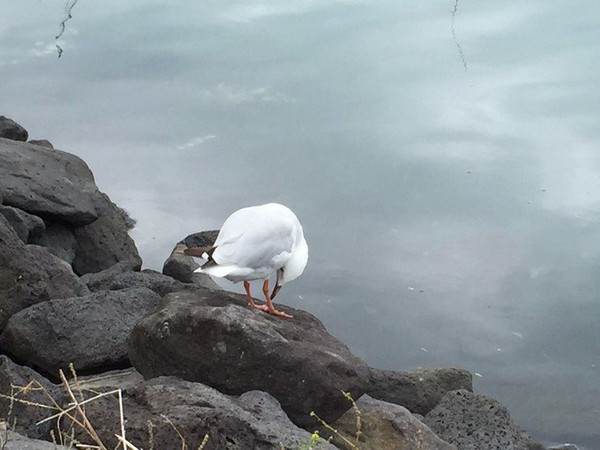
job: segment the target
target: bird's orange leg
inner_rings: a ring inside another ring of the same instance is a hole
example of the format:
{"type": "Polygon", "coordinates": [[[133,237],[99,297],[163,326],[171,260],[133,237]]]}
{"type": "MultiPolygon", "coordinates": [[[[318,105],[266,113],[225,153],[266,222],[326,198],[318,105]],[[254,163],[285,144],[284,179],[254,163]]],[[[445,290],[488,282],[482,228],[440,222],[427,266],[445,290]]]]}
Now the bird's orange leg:
{"type": "Polygon", "coordinates": [[[262,310],[268,312],[268,308],[267,305],[258,305],[254,302],[252,297],[250,293],[250,283],[247,281],[243,282],[246,293],[247,294],[248,304],[250,307],[262,310]]]}
{"type": "Polygon", "coordinates": [[[268,279],[266,279],[263,284],[263,293],[265,297],[266,301],[267,311],[268,313],[286,318],[293,318],[293,316],[286,313],[282,311],[275,309],[270,298],[269,293],[268,279]]]}

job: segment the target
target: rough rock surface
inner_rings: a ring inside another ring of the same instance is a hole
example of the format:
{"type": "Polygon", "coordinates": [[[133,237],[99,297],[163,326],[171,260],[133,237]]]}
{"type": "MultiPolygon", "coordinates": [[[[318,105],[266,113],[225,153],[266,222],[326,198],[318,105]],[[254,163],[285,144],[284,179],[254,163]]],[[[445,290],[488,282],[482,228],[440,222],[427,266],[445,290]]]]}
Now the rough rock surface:
{"type": "Polygon", "coordinates": [[[371,368],[369,386],[366,392],[369,396],[379,400],[404,406],[412,412],[424,415],[433,409],[447,392],[462,389],[472,391],[472,376],[469,371],[453,368],[431,369],[420,369],[406,372],[375,369],[371,368]]]}
{"type": "Polygon", "coordinates": [[[150,270],[146,270],[139,272],[134,271],[129,262],[120,262],[107,269],[97,273],[91,273],[83,275],[81,279],[88,287],[92,292],[96,292],[106,290],[117,290],[132,287],[146,287],[162,296],[170,293],[184,290],[190,287],[170,277],[155,271],[150,270]]]}
{"type": "Polygon", "coordinates": [[[43,220],[39,217],[28,213],[17,208],[3,205],[0,205],[0,214],[2,214],[10,224],[21,240],[25,243],[38,243],[41,239],[45,230],[45,225],[43,220]]]}
{"type": "Polygon", "coordinates": [[[192,283],[210,289],[219,289],[219,287],[208,275],[194,272],[200,265],[194,261],[193,257],[175,253],[176,250],[187,248],[184,244],[178,244],[163,265],[162,273],[171,277],[184,283],[192,283]]]}
{"type": "Polygon", "coordinates": [[[45,139],[41,139],[39,140],[29,140],[28,142],[33,145],[36,145],[51,149],[54,149],[54,147],[52,144],[52,143],[45,139]]]}
{"type": "Polygon", "coordinates": [[[436,407],[426,415],[423,421],[442,439],[455,445],[462,450],[499,449],[525,450],[539,448],[538,444],[533,443],[529,436],[513,422],[506,408],[496,400],[486,396],[475,394],[466,390],[458,390],[447,393],[436,407]]]}
{"type": "Polygon", "coordinates": [[[207,231],[203,231],[191,234],[187,236],[181,241],[177,244],[183,244],[188,247],[204,247],[213,245],[217,237],[220,230],[211,230],[207,231]]]}
{"type": "Polygon", "coordinates": [[[145,288],[134,288],[117,291],[105,291],[81,297],[54,300],[37,304],[13,315],[0,336],[0,349],[33,367],[39,368],[56,378],[59,369],[68,369],[68,365],[72,362],[76,370],[82,373],[100,369],[104,370],[128,366],[126,347],[126,340],[135,323],[151,308],[157,304],[160,298],[157,294],[145,288]]]}
{"type": "MultiPolygon", "coordinates": [[[[60,388],[30,368],[18,365],[5,356],[0,356],[0,393],[9,396],[13,394],[14,398],[40,404],[49,405],[50,400],[39,387],[43,387],[52,397],[60,401],[61,395],[60,388]]],[[[0,402],[0,418],[4,419],[12,425],[16,421],[16,431],[33,438],[44,439],[48,437],[50,423],[37,426],[37,422],[51,415],[48,410],[25,404],[15,400],[11,405],[11,400],[1,397],[0,402]]]]}
{"type": "Polygon", "coordinates": [[[0,187],[5,205],[13,206],[42,218],[77,225],[85,225],[99,218],[109,205],[96,186],[91,172],[87,165],[77,156],[57,150],[52,150],[35,145],[0,138],[0,187]]]}
{"type": "Polygon", "coordinates": [[[76,252],[72,263],[74,271],[80,275],[93,272],[99,272],[108,268],[121,261],[128,261],[135,270],[141,269],[142,262],[134,242],[128,234],[129,225],[122,211],[111,203],[111,212],[91,223],[74,229],[74,235],[76,239],[76,252]]]}
{"type": "Polygon", "coordinates": [[[28,132],[20,125],[11,119],[0,115],[0,138],[3,138],[18,141],[26,141],[28,138],[28,132]]]}
{"type": "Polygon", "coordinates": [[[34,246],[27,246],[21,241],[4,216],[0,215],[0,330],[4,327],[11,315],[34,304],[56,298],[74,297],[82,294],[86,290],[71,269],[44,249],[34,246]]]}
{"type": "MultiPolygon", "coordinates": [[[[247,392],[238,399],[227,396],[203,384],[184,381],[174,377],[160,377],[124,390],[124,405],[127,423],[127,439],[139,448],[148,448],[149,438],[148,421],[152,422],[153,448],[162,449],[180,448],[181,441],[173,425],[184,438],[187,448],[193,449],[198,448],[205,435],[210,435],[205,450],[228,449],[234,450],[257,449],[299,449],[301,443],[310,440],[310,434],[292,424],[273,397],[263,392],[247,392]],[[167,423],[165,416],[172,424],[167,423]]],[[[86,414],[110,449],[116,447],[117,442],[114,435],[119,432],[118,409],[114,398],[103,398],[87,405],[86,414]]],[[[79,438],[85,442],[86,436],[80,433],[79,438]]],[[[320,448],[334,448],[327,444],[320,448]]]]}
{"type": "MultiPolygon", "coordinates": [[[[355,403],[360,413],[360,439],[358,445],[361,450],[377,450],[386,449],[409,450],[456,450],[455,446],[445,442],[433,433],[429,427],[416,418],[405,408],[398,405],[376,400],[365,394],[355,403]]],[[[355,410],[351,409],[341,416],[333,425],[339,433],[351,442],[356,443],[357,424],[355,410]]],[[[334,435],[333,443],[341,448],[345,448],[343,441],[334,435]]],[[[325,431],[322,436],[328,436],[325,431]]]]}
{"type": "Polygon", "coordinates": [[[147,378],[172,374],[187,380],[204,383],[228,394],[240,394],[249,390],[264,390],[277,398],[292,421],[301,427],[312,427],[316,424],[309,412],[314,411],[328,422],[334,421],[348,409],[348,403],[340,391],[347,391],[355,398],[360,398],[368,381],[368,367],[350,352],[347,347],[327,333],[322,324],[313,316],[303,311],[279,305],[281,309],[294,315],[293,321],[248,308],[243,296],[205,290],[191,293],[177,293],[166,296],[152,313],[143,318],[134,328],[129,340],[129,354],[132,364],[147,378]]]}
{"type": "Polygon", "coordinates": [[[80,296],[89,294],[89,290],[83,281],[75,275],[70,265],[66,262],[52,254],[46,247],[30,244],[25,247],[31,256],[40,264],[44,267],[48,277],[48,283],[53,286],[56,291],[60,290],[61,286],[70,288],[66,292],[74,291],[75,296],[80,296]]]}
{"type": "Polygon", "coordinates": [[[34,439],[24,436],[11,430],[6,430],[6,423],[0,423],[0,445],[2,445],[2,450],[69,450],[71,447],[53,444],[55,443],[42,440],[34,439]]]}
{"type": "Polygon", "coordinates": [[[59,223],[46,222],[46,227],[39,241],[39,245],[46,247],[56,256],[70,264],[72,264],[75,257],[76,247],[77,242],[70,227],[64,225],[59,223]]]}

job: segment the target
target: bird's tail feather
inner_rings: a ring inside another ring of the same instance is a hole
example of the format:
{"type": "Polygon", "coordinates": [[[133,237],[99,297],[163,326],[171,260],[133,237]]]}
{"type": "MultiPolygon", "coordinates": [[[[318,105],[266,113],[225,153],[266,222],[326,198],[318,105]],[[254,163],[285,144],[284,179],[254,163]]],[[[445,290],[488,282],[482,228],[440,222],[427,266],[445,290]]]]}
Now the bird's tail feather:
{"type": "Polygon", "coordinates": [[[222,266],[215,264],[209,264],[210,262],[203,265],[203,266],[195,270],[194,272],[199,273],[203,273],[218,277],[225,277],[235,270],[235,266],[222,266]]]}
{"type": "Polygon", "coordinates": [[[214,252],[216,248],[216,246],[208,246],[206,247],[197,247],[187,248],[183,249],[183,254],[190,256],[197,257],[204,257],[204,253],[208,255],[208,259],[210,260],[212,259],[212,255],[214,252]]]}

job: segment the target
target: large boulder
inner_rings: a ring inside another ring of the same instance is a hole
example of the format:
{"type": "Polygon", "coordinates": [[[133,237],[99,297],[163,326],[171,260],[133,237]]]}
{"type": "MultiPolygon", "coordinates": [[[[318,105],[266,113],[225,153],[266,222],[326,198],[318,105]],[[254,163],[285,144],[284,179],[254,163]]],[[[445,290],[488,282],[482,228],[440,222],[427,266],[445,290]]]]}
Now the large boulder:
{"type": "Polygon", "coordinates": [[[0,405],[0,417],[12,425],[16,423],[15,431],[33,438],[44,439],[49,438],[50,422],[40,425],[36,425],[37,422],[53,414],[54,411],[34,404],[52,406],[52,398],[60,403],[61,393],[60,387],[55,385],[35,371],[28,367],[21,366],[16,364],[6,356],[0,356],[0,405]]]}
{"type": "Polygon", "coordinates": [[[542,449],[543,447],[533,442],[529,436],[517,425],[513,422],[506,408],[493,398],[473,393],[466,390],[450,391],[445,395],[437,406],[425,416],[424,421],[439,437],[463,450],[494,449],[506,449],[521,450],[542,449]]]}
{"type": "Polygon", "coordinates": [[[74,273],[70,265],[66,262],[52,254],[47,248],[37,245],[30,244],[25,247],[30,255],[40,264],[44,267],[48,278],[47,283],[50,288],[51,286],[53,291],[64,293],[59,297],[58,295],[52,298],[60,298],[85,295],[90,292],[84,282],[78,277],[74,273]],[[70,294],[73,291],[74,295],[70,294]]]}
{"type": "Polygon", "coordinates": [[[174,292],[180,291],[191,288],[183,283],[153,270],[146,270],[139,272],[134,271],[129,262],[120,262],[105,270],[95,273],[89,273],[82,276],[81,279],[93,293],[104,290],[118,290],[130,287],[146,287],[157,293],[161,296],[174,292]]]}
{"type": "Polygon", "coordinates": [[[43,220],[39,217],[28,213],[17,208],[3,205],[0,205],[0,212],[10,224],[21,240],[25,243],[39,243],[45,231],[45,225],[43,220]]]}
{"type": "Polygon", "coordinates": [[[57,298],[62,298],[78,296],[87,292],[87,288],[83,285],[68,265],[49,253],[46,249],[32,245],[26,246],[19,238],[4,216],[0,215],[0,331],[4,326],[9,318],[15,313],[34,304],[57,298]]]}
{"type": "MultiPolygon", "coordinates": [[[[281,409],[277,401],[267,393],[254,391],[248,392],[237,398],[229,397],[203,384],[186,381],[173,377],[161,377],[124,389],[123,401],[126,418],[126,439],[138,448],[148,448],[151,440],[155,449],[168,449],[181,448],[183,438],[187,449],[198,449],[207,433],[208,440],[204,448],[208,450],[219,450],[223,449],[238,450],[252,449],[261,450],[300,449],[304,442],[310,441],[310,434],[296,427],[281,409]]],[[[117,448],[118,443],[115,434],[120,434],[119,411],[114,397],[103,397],[86,404],[86,415],[102,440],[108,448],[117,448]]],[[[76,438],[83,442],[90,442],[89,437],[80,429],[76,429],[76,438]]],[[[331,445],[324,443],[319,449],[335,449],[331,445]]],[[[95,390],[104,390],[95,386],[95,390]]]]}
{"type": "Polygon", "coordinates": [[[363,394],[368,381],[368,367],[350,352],[344,344],[329,335],[319,320],[306,312],[279,305],[281,309],[294,315],[291,320],[270,315],[247,307],[245,297],[216,291],[199,290],[195,292],[183,292],[167,295],[152,313],[143,318],[134,328],[129,340],[129,356],[132,363],[146,378],[171,375],[206,384],[228,394],[238,395],[250,390],[265,391],[276,397],[292,421],[301,427],[314,427],[316,421],[309,415],[312,410],[329,422],[333,422],[347,410],[349,406],[341,391],[349,392],[356,399],[363,394]]]}
{"type": "MultiPolygon", "coordinates": [[[[107,196],[99,191],[89,168],[81,159],[74,155],[39,145],[0,139],[0,194],[4,205],[13,207],[44,220],[48,225],[45,235],[26,241],[49,246],[56,255],[71,263],[77,274],[102,271],[120,261],[128,261],[139,270],[142,262],[134,242],[127,233],[135,224],[124,210],[113,204],[107,196]]],[[[9,217],[12,223],[16,221],[9,217]]],[[[17,228],[18,233],[24,233],[17,228]]]]}
{"type": "Polygon", "coordinates": [[[126,348],[126,340],[135,323],[151,308],[158,303],[160,296],[146,288],[132,288],[118,291],[106,291],[75,298],[58,299],[37,304],[19,312],[11,317],[0,337],[0,349],[33,367],[40,369],[56,378],[59,369],[68,370],[69,364],[73,363],[75,369],[83,373],[96,372],[129,366],[126,348]]]}
{"type": "Polygon", "coordinates": [[[26,141],[28,138],[28,132],[22,126],[15,122],[11,119],[0,115],[0,138],[3,138],[18,141],[26,141]]]}
{"type": "Polygon", "coordinates": [[[469,371],[455,368],[427,369],[419,369],[405,372],[399,371],[382,370],[371,368],[369,385],[366,393],[376,399],[404,406],[412,412],[424,415],[433,409],[447,392],[462,389],[472,391],[472,376],[469,371]]]}
{"type": "Polygon", "coordinates": [[[354,408],[348,411],[333,424],[334,428],[338,431],[338,435],[333,434],[333,442],[341,448],[345,448],[344,442],[341,437],[353,443],[362,450],[396,449],[401,450],[458,450],[455,446],[443,441],[426,425],[416,418],[404,407],[394,404],[376,400],[365,394],[355,404],[359,414],[359,418],[357,423],[357,413],[354,408]],[[360,439],[356,441],[357,431],[360,439]]]}
{"type": "Polygon", "coordinates": [[[105,197],[101,194],[96,185],[91,171],[85,163],[75,155],[31,144],[4,139],[0,139],[0,191],[5,205],[13,206],[42,218],[80,226],[90,223],[99,218],[109,207],[105,197]]]}
{"type": "Polygon", "coordinates": [[[75,256],[72,263],[74,271],[80,275],[102,271],[121,261],[127,261],[136,270],[140,270],[142,262],[135,244],[127,232],[132,226],[131,219],[123,210],[115,205],[106,197],[106,201],[110,206],[107,213],[92,223],[73,229],[76,242],[75,256]]]}

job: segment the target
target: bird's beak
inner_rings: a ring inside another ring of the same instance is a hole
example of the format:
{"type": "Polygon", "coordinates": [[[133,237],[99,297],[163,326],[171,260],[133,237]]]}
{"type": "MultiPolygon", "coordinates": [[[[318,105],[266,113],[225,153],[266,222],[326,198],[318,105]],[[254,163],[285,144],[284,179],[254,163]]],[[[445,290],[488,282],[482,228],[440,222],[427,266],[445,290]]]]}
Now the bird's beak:
{"type": "Polygon", "coordinates": [[[271,299],[275,298],[275,297],[281,288],[281,286],[277,284],[276,283],[273,289],[272,293],[270,297],[271,299]]]}

